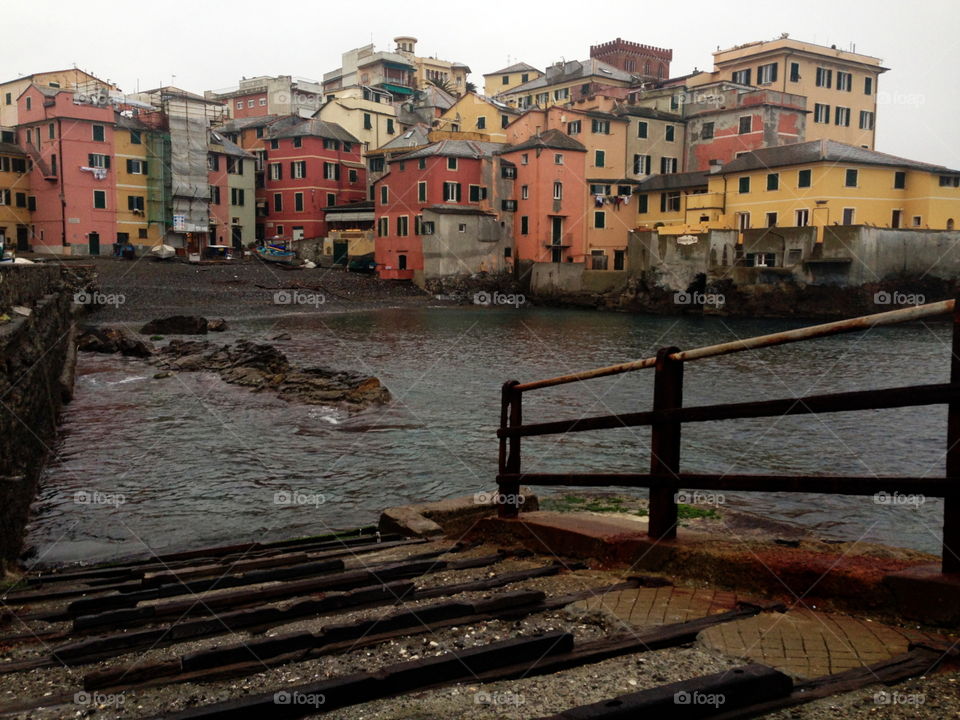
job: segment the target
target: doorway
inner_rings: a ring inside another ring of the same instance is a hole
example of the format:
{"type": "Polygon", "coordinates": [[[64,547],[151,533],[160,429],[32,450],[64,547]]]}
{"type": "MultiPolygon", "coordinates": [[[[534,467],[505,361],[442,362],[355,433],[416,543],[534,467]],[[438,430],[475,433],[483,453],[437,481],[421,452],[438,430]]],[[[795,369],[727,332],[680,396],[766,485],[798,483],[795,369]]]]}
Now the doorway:
{"type": "Polygon", "coordinates": [[[29,243],[29,231],[26,225],[18,225],[16,230],[17,250],[20,251],[27,252],[30,250],[29,243]]]}
{"type": "Polygon", "coordinates": [[[562,246],[563,228],[563,217],[554,215],[551,219],[551,244],[552,262],[557,263],[562,262],[562,256],[563,250],[562,246]]]}
{"type": "Polygon", "coordinates": [[[100,237],[98,232],[90,232],[88,235],[88,242],[89,254],[97,256],[100,254],[100,237]]]}

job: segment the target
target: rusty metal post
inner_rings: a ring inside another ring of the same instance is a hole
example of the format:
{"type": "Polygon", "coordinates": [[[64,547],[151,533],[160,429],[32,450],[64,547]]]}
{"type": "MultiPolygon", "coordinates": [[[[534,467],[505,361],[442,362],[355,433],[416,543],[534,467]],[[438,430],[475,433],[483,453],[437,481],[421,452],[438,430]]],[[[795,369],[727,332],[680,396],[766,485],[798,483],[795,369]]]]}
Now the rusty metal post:
{"type": "MultiPolygon", "coordinates": [[[[945,495],[944,500],[942,564],[942,573],[960,573],[960,491],[945,495]]],[[[955,485],[960,482],[960,402],[950,402],[948,406],[948,431],[946,461],[946,476],[955,485]]],[[[954,306],[952,348],[950,371],[950,383],[960,383],[960,297],[954,306]]]]}
{"type": "MultiPolygon", "coordinates": [[[[502,388],[501,428],[514,427],[522,425],[522,392],[515,389],[520,381],[512,380],[505,383],[502,388]]],[[[500,474],[519,474],[521,465],[521,438],[517,435],[508,439],[502,437],[500,441],[499,470],[500,474]]],[[[498,485],[498,516],[504,518],[516,518],[519,514],[519,502],[520,486],[518,480],[511,480],[498,485]]]]}
{"type": "MultiPolygon", "coordinates": [[[[661,348],[657,354],[655,369],[653,411],[682,407],[683,371],[683,362],[669,358],[673,353],[680,352],[678,347],[661,348]]],[[[652,424],[650,473],[654,475],[675,476],[680,470],[681,422],[663,423],[659,422],[652,424]]],[[[650,488],[649,518],[648,535],[656,539],[671,539],[676,537],[677,515],[676,486],[650,488]]]]}

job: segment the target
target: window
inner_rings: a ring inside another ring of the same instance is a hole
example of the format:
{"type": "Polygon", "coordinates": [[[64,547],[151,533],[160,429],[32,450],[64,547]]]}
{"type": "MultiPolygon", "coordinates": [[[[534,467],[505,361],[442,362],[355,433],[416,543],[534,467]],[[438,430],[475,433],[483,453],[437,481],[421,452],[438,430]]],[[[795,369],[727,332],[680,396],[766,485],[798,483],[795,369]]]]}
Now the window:
{"type": "Polygon", "coordinates": [[[12,93],[8,92],[6,93],[5,94],[5,104],[7,105],[11,105],[12,103],[12,93]]]}
{"type": "Polygon", "coordinates": [[[776,212],[767,212],[766,217],[767,227],[776,227],[777,223],[778,213],[776,212]]]}
{"type": "Polygon", "coordinates": [[[141,239],[147,239],[148,237],[148,232],[147,228],[139,228],[138,231],[138,238],[141,239]]]}
{"type": "Polygon", "coordinates": [[[426,169],[426,159],[424,158],[419,158],[418,161],[418,169],[422,170],[426,169]]]}
{"type": "Polygon", "coordinates": [[[219,205],[221,201],[220,190],[220,186],[210,185],[210,203],[213,204],[219,205]]]}
{"type": "Polygon", "coordinates": [[[851,92],[852,90],[852,74],[848,72],[838,71],[837,74],[837,90],[851,92]]]}
{"type": "Polygon", "coordinates": [[[750,212],[736,212],[738,230],[742,231],[746,230],[750,228],[750,212]]]}
{"type": "Polygon", "coordinates": [[[738,192],[741,194],[745,194],[750,192],[750,177],[744,176],[746,177],[740,177],[738,181],[738,192]]]}
{"type": "Polygon", "coordinates": [[[351,184],[358,182],[358,173],[356,169],[350,169],[348,174],[349,180],[351,184]]]}
{"type": "Polygon", "coordinates": [[[812,175],[812,170],[808,169],[798,170],[798,188],[804,188],[811,187],[812,175]]]}
{"type": "Polygon", "coordinates": [[[464,223],[459,223],[458,226],[458,232],[463,233],[467,232],[466,231],[466,224],[464,223]]]}
{"type": "Polygon", "coordinates": [[[520,235],[529,235],[529,220],[528,216],[521,216],[520,221],[520,235]]]}
{"type": "Polygon", "coordinates": [[[94,209],[106,209],[106,191],[102,190],[93,190],[94,209]]]}
{"type": "Polygon", "coordinates": [[[427,202],[427,181],[419,181],[418,184],[418,202],[427,202]]]}
{"type": "Polygon", "coordinates": [[[508,165],[504,164],[501,168],[501,177],[507,179],[516,179],[516,168],[512,164],[508,165]]]}
{"type": "Polygon", "coordinates": [[[469,185],[469,200],[472,202],[479,202],[487,198],[487,189],[485,186],[469,185]]]}
{"type": "Polygon", "coordinates": [[[637,137],[645,140],[648,136],[648,123],[645,121],[639,121],[637,127],[637,137]]]}
{"type": "Polygon", "coordinates": [[[227,157],[226,172],[229,174],[236,174],[243,175],[243,160],[238,158],[227,157]]]}
{"type": "Polygon", "coordinates": [[[758,67],[757,72],[757,81],[759,85],[771,84],[777,80],[777,63],[770,63],[758,67]]]}
{"type": "Polygon", "coordinates": [[[326,207],[332,207],[336,205],[337,198],[336,193],[326,193],[326,207]]]}
{"type": "Polygon", "coordinates": [[[340,165],[333,162],[324,162],[324,179],[329,180],[340,180],[340,165]]]}
{"type": "Polygon", "coordinates": [[[398,237],[406,237],[409,233],[409,216],[397,216],[396,233],[398,237]]]}
{"type": "Polygon", "coordinates": [[[92,137],[93,141],[100,142],[105,141],[105,129],[103,125],[92,125],[92,137]]]}
{"type": "Polygon", "coordinates": [[[779,173],[769,173],[767,176],[767,191],[774,191],[779,189],[779,173]]]}
{"type": "Polygon", "coordinates": [[[666,142],[674,142],[675,136],[675,126],[671,125],[666,125],[664,129],[664,138],[666,142]]]}
{"type": "Polygon", "coordinates": [[[444,182],[444,202],[460,202],[462,197],[461,192],[461,183],[446,181],[448,182],[444,182]]]}
{"type": "Polygon", "coordinates": [[[581,120],[578,120],[567,123],[567,134],[571,135],[581,134],[581,120]]]}
{"type": "Polygon", "coordinates": [[[258,102],[259,106],[266,106],[267,102],[266,98],[260,98],[258,102]]]}
{"type": "Polygon", "coordinates": [[[611,194],[611,185],[597,184],[590,184],[590,194],[595,196],[598,195],[607,195],[611,194]]]}
{"type": "Polygon", "coordinates": [[[595,167],[605,167],[605,152],[602,150],[595,150],[595,167]]]}
{"type": "Polygon", "coordinates": [[[238,100],[236,103],[236,108],[239,109],[243,109],[244,105],[243,101],[242,100],[238,100]]]}
{"type": "Polygon", "coordinates": [[[521,153],[521,165],[528,165],[529,160],[528,155],[527,153],[523,153],[522,155],[521,153]]]}
{"type": "Polygon", "coordinates": [[[53,123],[49,123],[48,126],[48,138],[51,139],[55,139],[55,124],[53,123]]]}
{"type": "Polygon", "coordinates": [[[380,172],[384,170],[385,166],[385,162],[383,157],[370,157],[369,160],[369,170],[372,172],[380,172]]]}
{"type": "Polygon", "coordinates": [[[625,250],[614,250],[614,270],[620,271],[624,270],[625,258],[625,250]]]}
{"type": "Polygon", "coordinates": [[[236,206],[243,206],[245,203],[245,194],[244,189],[240,188],[231,188],[231,205],[236,206]]]}
{"type": "Polygon", "coordinates": [[[447,157],[447,169],[449,170],[456,171],[458,168],[458,158],[454,157],[447,157]]]}
{"type": "Polygon", "coordinates": [[[854,208],[843,208],[842,225],[853,225],[854,223],[855,212],[854,208]]]}
{"type": "Polygon", "coordinates": [[[144,196],[136,196],[132,195],[128,197],[128,211],[134,212],[143,213],[145,208],[145,200],[144,196]]]}
{"type": "Polygon", "coordinates": [[[207,155],[207,162],[208,170],[214,172],[219,170],[219,157],[213,153],[207,155]]]}
{"type": "Polygon", "coordinates": [[[850,108],[848,108],[837,106],[835,109],[835,124],[839,126],[850,126],[850,108]]]}
{"type": "Polygon", "coordinates": [[[302,179],[306,177],[306,161],[295,161],[291,163],[291,178],[298,179],[302,179]]]}
{"type": "Polygon", "coordinates": [[[283,206],[282,197],[282,193],[274,193],[273,198],[273,206],[275,212],[282,212],[283,206]]]}
{"type": "Polygon", "coordinates": [[[564,155],[560,153],[555,153],[554,156],[554,164],[557,165],[563,165],[564,163],[564,155]]]}
{"type": "Polygon", "coordinates": [[[873,95],[873,78],[868,76],[864,78],[864,95],[873,95]]]}
{"type": "MultiPolygon", "coordinates": [[[[17,208],[22,208],[27,206],[27,197],[25,193],[19,193],[19,192],[15,194],[15,204],[17,208]]],[[[9,190],[8,193],[9,196],[9,190]]]]}
{"type": "Polygon", "coordinates": [[[873,111],[860,111],[859,122],[859,128],[863,130],[873,130],[875,126],[875,117],[873,111]]]}
{"type": "Polygon", "coordinates": [[[847,169],[845,172],[845,187],[858,187],[858,169],[847,169]]]}
{"type": "Polygon", "coordinates": [[[138,145],[142,144],[142,136],[141,131],[131,130],[130,133],[130,143],[133,144],[138,145]]]}
{"type": "Polygon", "coordinates": [[[529,187],[528,185],[525,185],[521,186],[521,199],[525,200],[530,198],[529,197],[529,187]]]}
{"type": "Polygon", "coordinates": [[[701,140],[712,139],[714,136],[714,129],[715,127],[714,122],[707,122],[702,125],[701,132],[701,140]]]}
{"type": "Polygon", "coordinates": [[[529,80],[529,74],[524,72],[521,76],[521,83],[527,83],[529,80]]]}
{"type": "MultiPolygon", "coordinates": [[[[323,147],[327,150],[338,151],[340,148],[340,143],[338,140],[329,138],[324,138],[323,143],[323,147]]],[[[294,146],[299,147],[295,142],[294,146]]],[[[295,141],[300,138],[294,138],[295,141]]]]}
{"type": "Polygon", "coordinates": [[[294,211],[299,212],[303,212],[304,208],[304,197],[302,192],[295,192],[294,195],[294,211]]]}
{"type": "Polygon", "coordinates": [[[809,210],[805,209],[799,209],[795,211],[795,225],[798,227],[804,227],[808,226],[809,222],[809,210]]]}
{"type": "Polygon", "coordinates": [[[894,175],[894,189],[905,189],[906,181],[906,172],[902,171],[897,171],[894,175]]]}
{"type": "Polygon", "coordinates": [[[389,187],[385,185],[381,185],[380,190],[380,205],[387,205],[389,196],[389,187]]]}
{"type": "Polygon", "coordinates": [[[372,129],[372,118],[370,113],[363,113],[363,127],[366,131],[372,129]]]}
{"type": "Polygon", "coordinates": [[[677,158],[669,157],[661,157],[661,166],[660,170],[661,174],[669,174],[676,173],[678,165],[677,158]]]}
{"type": "Polygon", "coordinates": [[[25,100],[25,107],[28,112],[32,109],[32,98],[28,97],[25,100]]]}
{"type": "Polygon", "coordinates": [[[282,180],[282,167],[281,163],[269,163],[269,176],[270,180],[282,180]]]}
{"type": "Polygon", "coordinates": [[[110,158],[108,155],[100,154],[88,154],[88,166],[94,168],[99,168],[110,169],[110,158]]]}
{"type": "Polygon", "coordinates": [[[939,176],[939,187],[960,187],[960,176],[939,176]]]}
{"type": "Polygon", "coordinates": [[[485,116],[478,116],[476,120],[476,125],[477,129],[485,129],[486,125],[486,120],[485,116]]]}
{"type": "Polygon", "coordinates": [[[510,124],[511,120],[510,121],[510,116],[503,114],[505,115],[501,115],[501,129],[505,128],[510,124]]]}
{"type": "Polygon", "coordinates": [[[377,233],[378,237],[386,237],[389,233],[389,217],[379,217],[377,221],[377,233]]]}
{"type": "Polygon", "coordinates": [[[744,85],[751,85],[751,70],[749,69],[742,70],[733,72],[732,77],[732,82],[744,85]]]}
{"type": "Polygon", "coordinates": [[[502,78],[502,85],[508,85],[509,83],[509,75],[503,75],[502,78]]]}
{"type": "Polygon", "coordinates": [[[801,79],[800,74],[800,64],[793,61],[790,65],[790,82],[797,82],[801,79]]]}
{"type": "Polygon", "coordinates": [[[252,99],[248,99],[247,102],[247,107],[249,108],[253,108],[254,106],[254,100],[252,99]]]}
{"type": "Polygon", "coordinates": [[[651,155],[635,154],[633,161],[633,173],[637,175],[645,175],[650,174],[651,168],[651,155]]]}
{"type": "Polygon", "coordinates": [[[829,123],[830,119],[830,105],[826,104],[816,103],[814,113],[814,123],[829,123]]]}
{"type": "Polygon", "coordinates": [[[391,118],[387,118],[387,125],[386,132],[389,134],[394,134],[395,130],[394,129],[394,120],[391,118]]]}
{"type": "Polygon", "coordinates": [[[143,175],[147,174],[147,162],[139,159],[127,159],[126,163],[127,173],[134,175],[143,175]]]}
{"type": "Polygon", "coordinates": [[[594,211],[594,228],[599,229],[605,228],[605,212],[601,211],[594,211]]]}
{"type": "Polygon", "coordinates": [[[57,156],[53,153],[50,157],[50,172],[51,176],[57,176],[57,156]]]}
{"type": "Polygon", "coordinates": [[[746,134],[751,132],[752,128],[752,116],[743,116],[739,118],[739,128],[738,130],[739,134],[746,134]]]}
{"type": "Polygon", "coordinates": [[[670,106],[671,110],[678,110],[680,102],[677,95],[673,95],[670,99],[670,106]]]}
{"type": "Polygon", "coordinates": [[[912,219],[912,226],[915,227],[920,227],[922,224],[922,217],[920,216],[913,216],[912,219]]]}
{"type": "Polygon", "coordinates": [[[607,256],[603,250],[591,250],[591,269],[596,270],[607,270],[607,256]]]}
{"type": "Polygon", "coordinates": [[[279,139],[271,139],[270,142],[270,149],[274,149],[275,150],[279,148],[279,139]]]}
{"type": "Polygon", "coordinates": [[[647,194],[641,194],[637,196],[638,208],[638,214],[644,214],[648,212],[649,199],[647,194]]]}
{"type": "Polygon", "coordinates": [[[544,92],[536,94],[536,104],[542,106],[546,106],[549,102],[549,93],[544,92]]]}
{"type": "Polygon", "coordinates": [[[679,212],[681,208],[681,193],[678,191],[672,191],[670,192],[664,192],[660,194],[661,206],[661,212],[679,212]]]}
{"type": "Polygon", "coordinates": [[[830,88],[832,83],[832,70],[820,67],[818,67],[816,71],[816,78],[815,83],[817,87],[821,87],[830,88]]]}
{"type": "Polygon", "coordinates": [[[562,200],[563,194],[563,186],[561,182],[553,182],[553,200],[562,200]]]}
{"type": "Polygon", "coordinates": [[[591,123],[592,133],[597,134],[610,134],[610,120],[602,120],[594,118],[591,123]]]}
{"type": "Polygon", "coordinates": [[[501,210],[505,211],[514,212],[517,210],[517,204],[516,200],[501,200],[501,210]]]}

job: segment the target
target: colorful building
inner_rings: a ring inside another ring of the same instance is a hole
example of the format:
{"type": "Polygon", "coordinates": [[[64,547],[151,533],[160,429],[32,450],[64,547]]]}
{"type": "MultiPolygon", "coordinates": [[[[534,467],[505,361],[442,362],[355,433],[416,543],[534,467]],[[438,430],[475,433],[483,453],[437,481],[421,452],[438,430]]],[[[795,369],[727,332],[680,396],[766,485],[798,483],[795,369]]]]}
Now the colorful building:
{"type": "Polygon", "coordinates": [[[524,62],[519,62],[492,73],[484,73],[484,94],[488,97],[492,97],[509,92],[514,88],[542,77],[544,73],[524,62]]]}
{"type": "Polygon", "coordinates": [[[438,129],[454,132],[474,132],[484,134],[491,142],[507,142],[505,128],[520,115],[520,111],[501,102],[472,92],[466,92],[439,119],[435,124],[438,129]]]}
{"type": "Polygon", "coordinates": [[[390,96],[379,93],[373,93],[363,88],[355,87],[339,91],[329,97],[327,102],[312,116],[322,121],[339,125],[361,142],[363,152],[380,147],[394,138],[401,132],[396,109],[390,102],[390,96]]]}
{"type": "Polygon", "coordinates": [[[236,252],[255,241],[255,157],[215,130],[210,132],[210,139],[208,143],[208,183],[210,190],[210,221],[209,244],[221,246],[230,245],[236,252]]]}
{"type": "Polygon", "coordinates": [[[17,99],[29,85],[34,84],[51,88],[75,91],[99,97],[102,92],[105,96],[117,90],[117,86],[76,68],[36,73],[0,83],[0,127],[12,128],[20,123],[17,99]]]}
{"type": "Polygon", "coordinates": [[[149,203],[149,185],[148,178],[152,163],[161,162],[160,158],[150,156],[152,128],[133,117],[115,113],[115,126],[113,136],[113,172],[115,176],[116,197],[111,206],[116,209],[116,241],[141,247],[141,252],[159,244],[163,237],[163,225],[159,223],[150,224],[148,215],[149,203]]]}
{"type": "Polygon", "coordinates": [[[638,82],[651,82],[662,81],[670,77],[670,64],[672,60],[672,50],[618,39],[590,47],[590,57],[601,61],[638,77],[638,82]]]}
{"type": "Polygon", "coordinates": [[[397,53],[411,61],[415,67],[414,78],[414,87],[419,90],[431,84],[436,84],[443,87],[455,95],[460,95],[466,92],[468,75],[471,71],[467,65],[458,62],[443,60],[435,57],[417,56],[416,51],[417,38],[410,36],[402,36],[394,38],[397,53]]]}
{"type": "Polygon", "coordinates": [[[361,145],[358,139],[338,125],[315,119],[286,118],[271,124],[266,139],[264,225],[266,238],[277,237],[294,240],[319,238],[326,235],[325,208],[366,200],[366,170],[361,158],[361,145]]]}
{"type": "Polygon", "coordinates": [[[806,140],[827,139],[869,149],[875,148],[875,130],[879,76],[887,70],[878,58],[850,51],[794,40],[785,34],[778,39],[748,43],[714,53],[714,72],[694,74],[685,80],[690,89],[722,80],[741,85],[758,87],[806,97],[811,117],[807,127],[806,140]]]}
{"type": "Polygon", "coordinates": [[[548,67],[543,75],[498,94],[493,97],[514,107],[525,109],[536,107],[543,108],[564,104],[602,92],[615,92],[619,88],[625,96],[630,87],[637,82],[637,76],[595,59],[590,59],[585,61],[572,61],[560,62],[548,67]]]}
{"type": "Polygon", "coordinates": [[[343,53],[341,67],[324,74],[323,81],[323,92],[326,97],[348,88],[360,87],[389,93],[392,98],[401,100],[413,94],[416,88],[416,66],[412,59],[406,55],[395,52],[377,51],[372,43],[343,53]]]}
{"type": "Polygon", "coordinates": [[[296,115],[308,118],[321,107],[324,101],[322,85],[316,81],[283,75],[281,76],[260,76],[249,78],[242,78],[237,87],[214,91],[205,91],[206,99],[225,104],[228,118],[240,119],[270,115],[296,115]]]}
{"type": "Polygon", "coordinates": [[[31,214],[29,209],[31,202],[35,204],[35,198],[31,194],[27,154],[15,145],[7,142],[0,142],[0,243],[6,251],[15,250],[26,251],[30,249],[31,235],[31,214]]]}

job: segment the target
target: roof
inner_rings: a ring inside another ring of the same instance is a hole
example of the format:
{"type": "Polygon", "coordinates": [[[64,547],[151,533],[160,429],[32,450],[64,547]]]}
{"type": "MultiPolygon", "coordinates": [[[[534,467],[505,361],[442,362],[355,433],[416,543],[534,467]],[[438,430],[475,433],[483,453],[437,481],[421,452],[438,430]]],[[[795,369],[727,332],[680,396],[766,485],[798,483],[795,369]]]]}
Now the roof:
{"type": "Polygon", "coordinates": [[[687,172],[685,173],[675,173],[655,175],[641,183],[637,189],[641,192],[655,190],[666,190],[700,186],[708,186],[708,172],[687,172]]]}
{"type": "Polygon", "coordinates": [[[822,139],[755,150],[745,154],[724,165],[719,172],[723,174],[788,165],[806,164],[818,162],[832,162],[840,164],[860,164],[904,168],[937,173],[947,172],[954,173],[960,172],[943,166],[910,160],[879,152],[826,139],[822,139]]]}
{"type": "Polygon", "coordinates": [[[400,135],[392,139],[378,148],[374,151],[368,151],[368,153],[382,151],[394,151],[409,148],[416,148],[429,144],[429,127],[424,124],[417,124],[412,126],[400,135]]]}
{"type": "Polygon", "coordinates": [[[280,116],[272,114],[270,115],[257,116],[242,118],[234,118],[222,124],[219,129],[225,132],[237,132],[245,129],[257,127],[263,127],[277,120],[280,116]]]}
{"type": "Polygon", "coordinates": [[[526,71],[541,72],[536,68],[524,62],[519,62],[499,70],[484,74],[484,77],[495,75],[500,75],[526,71]]]}
{"type": "Polygon", "coordinates": [[[358,212],[356,211],[374,210],[374,202],[369,200],[355,202],[341,205],[333,206],[324,209],[324,213],[327,215],[339,213],[358,212]]]}
{"type": "Polygon", "coordinates": [[[150,131],[152,128],[137,118],[128,116],[116,111],[115,116],[116,127],[126,129],[142,131],[150,131]]]}
{"type": "Polygon", "coordinates": [[[490,211],[474,206],[453,205],[441,204],[428,206],[423,209],[426,211],[431,211],[440,214],[467,215],[494,215],[490,211]]]}
{"type": "Polygon", "coordinates": [[[281,138],[309,136],[337,139],[343,142],[359,143],[360,141],[338,124],[317,119],[305,119],[293,117],[300,122],[288,124],[284,122],[284,127],[270,126],[269,138],[281,138]]]}
{"type": "Polygon", "coordinates": [[[0,142],[0,154],[9,155],[24,156],[27,154],[17,146],[13,144],[0,142]]]}
{"type": "Polygon", "coordinates": [[[404,160],[435,156],[452,157],[458,157],[474,159],[491,156],[504,146],[500,143],[464,140],[443,140],[403,155],[396,156],[394,160],[404,160]]]}
{"type": "Polygon", "coordinates": [[[556,129],[551,129],[534,136],[518,144],[506,146],[501,150],[499,154],[530,149],[557,149],[586,152],[586,147],[575,139],[556,129]]]}
{"type": "Polygon", "coordinates": [[[208,149],[215,152],[221,152],[226,155],[236,157],[248,159],[254,158],[254,155],[247,152],[228,139],[224,137],[216,130],[210,130],[210,141],[208,145],[208,149]]]}
{"type": "Polygon", "coordinates": [[[592,58],[584,61],[569,61],[556,64],[547,68],[546,74],[541,77],[515,87],[507,91],[512,94],[532,91],[562,83],[596,76],[631,83],[635,80],[634,76],[607,63],[592,58]]]}
{"type": "Polygon", "coordinates": [[[0,85],[5,85],[11,83],[34,78],[39,75],[56,75],[62,73],[77,72],[113,88],[118,87],[114,84],[103,80],[85,71],[73,67],[61,70],[45,71],[36,73],[32,73],[27,75],[0,82],[0,85]]]}
{"type": "Polygon", "coordinates": [[[633,116],[679,123],[685,122],[681,115],[665,112],[651,108],[633,105],[625,105],[615,110],[616,114],[633,116]]]}

